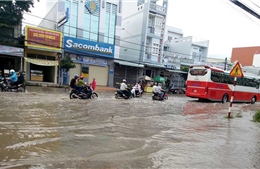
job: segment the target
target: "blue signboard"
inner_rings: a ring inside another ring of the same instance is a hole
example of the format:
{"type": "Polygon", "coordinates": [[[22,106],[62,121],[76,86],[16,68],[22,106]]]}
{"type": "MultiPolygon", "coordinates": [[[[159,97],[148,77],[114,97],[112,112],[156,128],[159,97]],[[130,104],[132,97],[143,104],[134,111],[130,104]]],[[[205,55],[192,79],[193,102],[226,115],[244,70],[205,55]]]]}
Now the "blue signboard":
{"type": "Polygon", "coordinates": [[[87,54],[102,56],[108,58],[114,58],[114,45],[110,44],[103,43],[90,41],[86,40],[80,39],[64,36],[63,47],[66,51],[69,51],[74,53],[78,53],[82,55],[87,54]]]}

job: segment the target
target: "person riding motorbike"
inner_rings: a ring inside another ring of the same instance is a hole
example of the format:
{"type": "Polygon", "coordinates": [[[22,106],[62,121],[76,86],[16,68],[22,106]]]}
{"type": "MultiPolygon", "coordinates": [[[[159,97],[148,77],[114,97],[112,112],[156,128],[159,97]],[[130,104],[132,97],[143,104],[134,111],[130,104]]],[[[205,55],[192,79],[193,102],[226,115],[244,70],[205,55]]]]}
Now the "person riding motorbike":
{"type": "Polygon", "coordinates": [[[157,87],[157,89],[161,99],[163,99],[164,95],[164,91],[161,86],[163,85],[159,84],[157,87]]]}
{"type": "Polygon", "coordinates": [[[77,94],[81,93],[82,87],[77,86],[78,82],[77,80],[79,76],[76,74],[75,73],[74,78],[71,79],[70,83],[70,87],[73,89],[77,90],[79,92],[77,94]]]}
{"type": "Polygon", "coordinates": [[[155,82],[153,88],[153,92],[155,95],[159,95],[161,100],[162,98],[163,100],[163,95],[165,94],[161,92],[162,90],[161,86],[158,86],[158,83],[155,82]]]}
{"type": "Polygon", "coordinates": [[[123,95],[124,96],[130,97],[128,96],[130,96],[130,92],[127,90],[128,86],[126,85],[126,81],[124,78],[120,86],[120,89],[123,95]]]}
{"type": "Polygon", "coordinates": [[[18,79],[16,73],[12,68],[10,71],[11,76],[10,76],[6,79],[9,80],[11,86],[15,85],[15,83],[18,79]]]}
{"type": "Polygon", "coordinates": [[[18,75],[18,79],[14,84],[18,86],[19,84],[23,84],[24,83],[24,79],[23,72],[21,69],[18,73],[20,73],[18,75]]]}
{"type": "Polygon", "coordinates": [[[142,92],[141,88],[140,81],[136,83],[136,84],[131,91],[134,95],[135,98],[137,94],[142,92]]]}

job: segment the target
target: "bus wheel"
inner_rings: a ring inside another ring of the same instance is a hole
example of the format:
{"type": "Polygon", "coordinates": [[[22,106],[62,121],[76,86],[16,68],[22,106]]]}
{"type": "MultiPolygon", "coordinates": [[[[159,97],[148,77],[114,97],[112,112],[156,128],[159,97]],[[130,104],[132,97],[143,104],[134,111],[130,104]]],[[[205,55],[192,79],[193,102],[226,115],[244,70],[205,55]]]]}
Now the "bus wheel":
{"type": "Polygon", "coordinates": [[[251,101],[251,104],[254,104],[256,101],[256,97],[254,95],[251,101]]]}
{"type": "Polygon", "coordinates": [[[222,103],[226,103],[228,100],[228,95],[226,94],[224,94],[222,98],[222,103]]]}

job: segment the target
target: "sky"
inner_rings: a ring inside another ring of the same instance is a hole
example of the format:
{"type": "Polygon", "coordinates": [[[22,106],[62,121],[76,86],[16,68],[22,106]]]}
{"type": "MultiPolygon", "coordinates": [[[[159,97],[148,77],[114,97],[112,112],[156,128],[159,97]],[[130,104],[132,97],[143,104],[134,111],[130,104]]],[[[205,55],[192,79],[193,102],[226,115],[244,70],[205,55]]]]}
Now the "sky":
{"type": "MultiPolygon", "coordinates": [[[[231,58],[232,48],[241,47],[260,46],[260,21],[249,14],[248,14],[227,0],[169,0],[169,3],[167,19],[167,25],[181,29],[182,29],[184,36],[191,36],[202,39],[209,40],[209,46],[208,57],[213,58],[231,58]]],[[[41,0],[35,3],[35,7],[31,9],[31,14],[25,14],[25,23],[33,23],[32,26],[37,26],[45,15],[46,9],[46,0],[41,0]],[[38,18],[33,16],[39,16],[38,18]]],[[[242,0],[245,1],[251,1],[258,4],[260,7],[260,0],[242,0]]]]}

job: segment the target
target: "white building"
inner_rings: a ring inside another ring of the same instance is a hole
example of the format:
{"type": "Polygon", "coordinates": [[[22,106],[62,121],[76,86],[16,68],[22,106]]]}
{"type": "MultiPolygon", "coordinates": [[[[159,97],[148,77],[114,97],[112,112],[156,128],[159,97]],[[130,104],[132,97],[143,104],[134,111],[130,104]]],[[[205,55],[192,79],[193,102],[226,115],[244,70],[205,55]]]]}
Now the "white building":
{"type": "Polygon", "coordinates": [[[190,37],[186,37],[175,39],[173,39],[169,42],[168,40],[165,44],[164,53],[164,57],[172,58],[172,60],[176,60],[180,62],[182,64],[192,64],[197,63],[206,62],[208,53],[209,41],[196,38],[189,36],[190,37]]]}
{"type": "Polygon", "coordinates": [[[161,63],[161,51],[163,47],[164,36],[164,32],[168,4],[168,0],[163,0],[162,4],[156,4],[157,0],[138,0],[136,1],[123,1],[122,10],[123,11],[122,16],[121,47],[120,54],[120,58],[140,62],[148,62],[161,63]]]}

